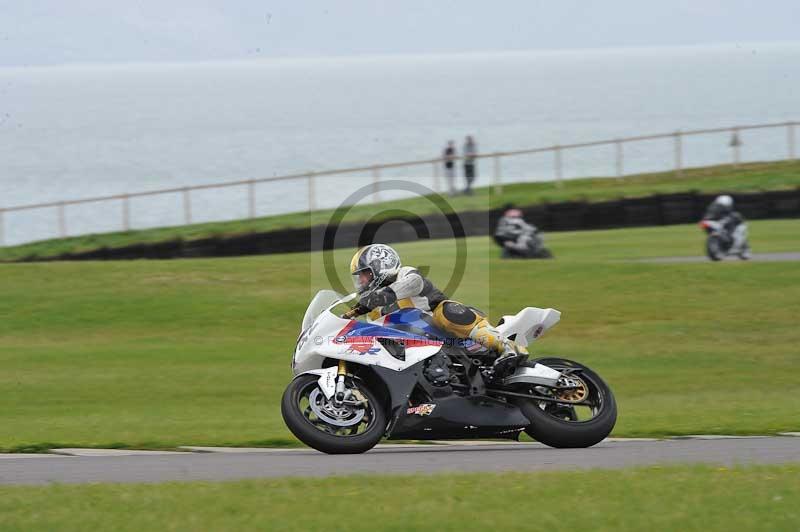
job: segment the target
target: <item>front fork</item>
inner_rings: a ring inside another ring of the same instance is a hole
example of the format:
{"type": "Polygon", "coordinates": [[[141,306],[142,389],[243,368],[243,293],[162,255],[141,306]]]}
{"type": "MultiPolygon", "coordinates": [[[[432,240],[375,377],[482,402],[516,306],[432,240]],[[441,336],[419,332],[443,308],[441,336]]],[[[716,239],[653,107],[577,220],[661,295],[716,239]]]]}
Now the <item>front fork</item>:
{"type": "Polygon", "coordinates": [[[337,378],[334,399],[334,404],[340,405],[345,399],[345,378],[347,370],[346,366],[346,362],[343,360],[339,360],[338,363],[337,378]]]}

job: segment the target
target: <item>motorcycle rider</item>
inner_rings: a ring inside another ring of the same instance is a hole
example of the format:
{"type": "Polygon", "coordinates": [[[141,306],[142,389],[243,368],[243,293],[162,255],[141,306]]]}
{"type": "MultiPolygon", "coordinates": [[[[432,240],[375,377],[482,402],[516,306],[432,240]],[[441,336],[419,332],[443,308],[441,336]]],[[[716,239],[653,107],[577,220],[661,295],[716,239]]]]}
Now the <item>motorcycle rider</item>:
{"type": "Polygon", "coordinates": [[[499,220],[494,234],[494,238],[497,243],[504,248],[521,255],[528,255],[529,245],[533,237],[538,230],[534,225],[528,223],[524,220],[522,211],[507,204],[504,214],[499,220]]]}
{"type": "Polygon", "coordinates": [[[391,247],[383,244],[372,244],[359,249],[351,260],[350,269],[354,284],[360,295],[356,313],[365,314],[373,320],[402,308],[415,308],[432,313],[434,325],[460,339],[468,338],[501,355],[495,362],[496,371],[514,361],[522,362],[525,351],[512,341],[503,337],[499,331],[489,323],[485,315],[473,308],[449,299],[415,268],[401,265],[399,254],[391,247]]]}
{"type": "MultiPolygon", "coordinates": [[[[733,228],[741,222],[741,215],[733,210],[733,198],[728,195],[721,195],[716,197],[712,203],[707,208],[704,217],[706,219],[717,221],[721,221],[734,215],[734,219],[730,221],[735,224],[731,226],[733,228]]],[[[727,219],[726,221],[726,230],[727,228],[727,219]]]]}
{"type": "Polygon", "coordinates": [[[721,222],[726,231],[734,238],[733,247],[742,247],[746,256],[749,255],[749,246],[746,242],[742,242],[744,232],[735,230],[745,221],[741,214],[733,209],[734,205],[733,198],[729,195],[720,195],[708,206],[704,215],[703,219],[721,222]]]}

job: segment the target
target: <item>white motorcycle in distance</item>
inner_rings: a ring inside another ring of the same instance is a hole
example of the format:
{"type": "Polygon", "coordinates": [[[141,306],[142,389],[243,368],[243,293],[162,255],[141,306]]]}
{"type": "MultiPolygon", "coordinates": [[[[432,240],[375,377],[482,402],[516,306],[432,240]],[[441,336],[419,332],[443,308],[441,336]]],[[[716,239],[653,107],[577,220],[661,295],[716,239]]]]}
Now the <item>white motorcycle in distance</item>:
{"type": "MultiPolygon", "coordinates": [[[[430,315],[417,309],[402,309],[371,322],[354,319],[354,308],[340,316],[333,309],[356,299],[356,293],[343,297],[330,290],[322,290],[313,298],[305,314],[292,362],[294,377],[283,394],[281,408],[283,418],[290,431],[305,444],[329,454],[363,453],[383,439],[425,439],[506,438],[516,440],[523,431],[538,441],[554,447],[589,447],[603,440],[615,426],[617,410],[613,393],[599,375],[580,363],[555,357],[527,361],[527,356],[516,357],[514,365],[501,364],[502,370],[492,367],[497,355],[471,340],[449,338],[434,326],[430,315]]],[[[511,316],[504,316],[497,328],[525,348],[560,320],[559,311],[529,307],[511,316]]]]}
{"type": "Polygon", "coordinates": [[[737,256],[743,260],[747,260],[751,258],[751,253],[748,238],[748,233],[746,224],[742,222],[737,225],[731,233],[726,227],[725,220],[718,220],[704,219],[699,224],[702,230],[704,230],[708,235],[706,242],[706,251],[709,258],[713,261],[719,261],[723,259],[727,256],[737,256]]]}

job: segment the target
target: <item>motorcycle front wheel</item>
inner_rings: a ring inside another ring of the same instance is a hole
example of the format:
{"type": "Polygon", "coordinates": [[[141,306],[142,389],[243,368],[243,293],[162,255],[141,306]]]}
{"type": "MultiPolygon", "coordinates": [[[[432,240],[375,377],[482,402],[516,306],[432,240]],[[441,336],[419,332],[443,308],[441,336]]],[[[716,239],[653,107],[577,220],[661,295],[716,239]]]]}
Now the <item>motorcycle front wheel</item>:
{"type": "Polygon", "coordinates": [[[592,446],[600,442],[608,436],[614,428],[617,417],[617,406],[611,389],[598,375],[587,367],[574,361],[558,358],[547,358],[525,363],[530,366],[540,363],[563,373],[565,377],[572,379],[573,388],[562,392],[544,389],[533,389],[525,391],[538,395],[548,394],[562,401],[558,403],[532,400],[521,400],[516,404],[531,423],[525,430],[528,435],[540,442],[555,448],[583,448],[592,446]]]}
{"type": "Polygon", "coordinates": [[[347,378],[347,387],[353,390],[359,405],[345,404],[336,405],[333,400],[325,397],[318,385],[318,375],[300,375],[293,380],[284,392],[281,404],[282,416],[288,428],[302,442],[315,449],[328,454],[356,454],[365,452],[371,449],[379,442],[385,431],[387,424],[387,419],[380,402],[377,397],[363,382],[347,378]]]}
{"type": "Polygon", "coordinates": [[[712,235],[708,237],[706,245],[707,256],[713,261],[719,261],[723,259],[725,255],[725,251],[723,251],[723,245],[722,241],[717,235],[712,235]]]}

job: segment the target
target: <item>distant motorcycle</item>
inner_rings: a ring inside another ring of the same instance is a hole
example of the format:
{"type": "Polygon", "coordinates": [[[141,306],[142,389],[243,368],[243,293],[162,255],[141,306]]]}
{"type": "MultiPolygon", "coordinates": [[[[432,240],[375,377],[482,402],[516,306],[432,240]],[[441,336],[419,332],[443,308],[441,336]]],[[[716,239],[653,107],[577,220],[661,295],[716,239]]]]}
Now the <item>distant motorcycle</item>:
{"type": "Polygon", "coordinates": [[[502,248],[501,258],[543,259],[553,258],[552,252],[544,246],[544,242],[539,230],[535,229],[527,231],[515,241],[503,240],[499,238],[495,238],[496,241],[502,248]]]}
{"type": "MultiPolygon", "coordinates": [[[[292,361],[293,378],[282,397],[281,410],[286,425],[299,440],[320,451],[332,454],[361,453],[371,449],[381,438],[410,439],[518,438],[523,431],[544,444],[555,447],[589,447],[603,440],[615,425],[617,410],[612,391],[599,375],[581,363],[559,358],[542,358],[528,361],[526,355],[516,356],[514,364],[500,369],[493,363],[498,355],[472,340],[451,338],[433,325],[432,316],[416,308],[401,309],[372,321],[356,321],[357,307],[339,316],[333,309],[356,299],[357,293],[344,297],[324,289],[308,305],[292,361]]],[[[514,338],[519,346],[527,346],[561,319],[558,310],[527,307],[514,315],[504,316],[497,327],[504,336],[514,338]]]]}
{"type": "Polygon", "coordinates": [[[747,225],[744,222],[740,223],[731,231],[727,228],[725,219],[719,220],[704,219],[698,224],[708,235],[706,242],[706,251],[709,258],[713,261],[719,261],[728,256],[737,256],[743,260],[749,259],[751,255],[748,239],[747,225]]]}
{"type": "Polygon", "coordinates": [[[544,245],[543,237],[537,227],[525,221],[521,210],[513,207],[507,209],[498,221],[493,237],[495,241],[502,249],[502,258],[538,259],[543,258],[552,258],[553,254],[544,245]]]}

